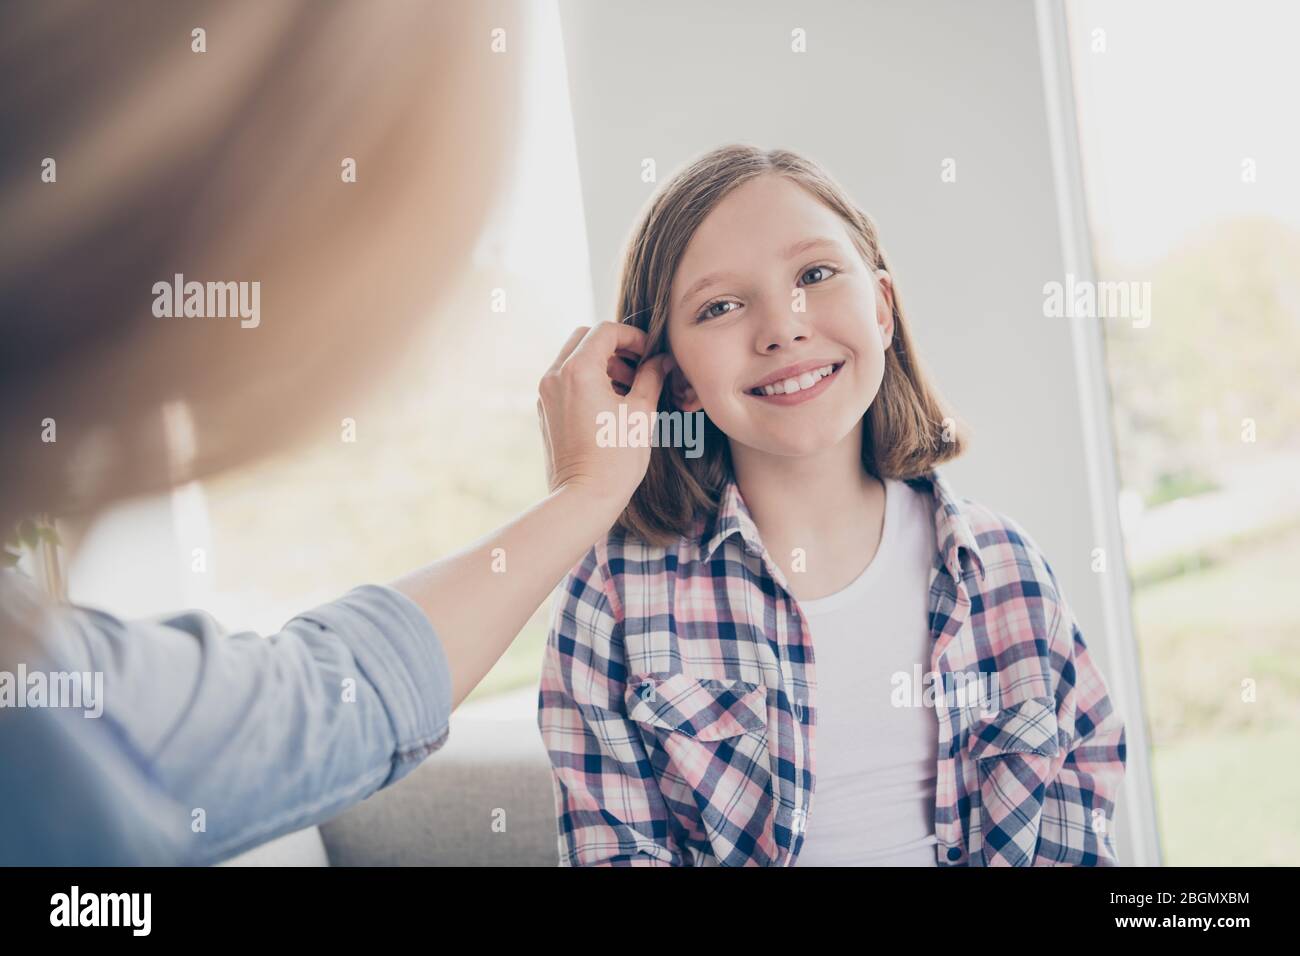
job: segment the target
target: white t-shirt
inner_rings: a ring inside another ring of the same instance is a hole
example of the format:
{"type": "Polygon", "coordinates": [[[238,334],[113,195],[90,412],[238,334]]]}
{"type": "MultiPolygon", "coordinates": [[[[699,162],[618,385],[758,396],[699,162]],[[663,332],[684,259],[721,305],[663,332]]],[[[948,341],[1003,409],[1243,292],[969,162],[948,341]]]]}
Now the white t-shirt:
{"type": "Polygon", "coordinates": [[[796,865],[937,866],[934,818],[938,734],[937,719],[933,706],[893,706],[895,673],[903,672],[909,681],[929,670],[931,645],[927,596],[935,546],[935,529],[930,497],[899,480],[885,479],[885,514],[879,550],[863,573],[843,590],[821,599],[798,601],[812,635],[816,675],[815,786],[802,849],[796,865]]]}

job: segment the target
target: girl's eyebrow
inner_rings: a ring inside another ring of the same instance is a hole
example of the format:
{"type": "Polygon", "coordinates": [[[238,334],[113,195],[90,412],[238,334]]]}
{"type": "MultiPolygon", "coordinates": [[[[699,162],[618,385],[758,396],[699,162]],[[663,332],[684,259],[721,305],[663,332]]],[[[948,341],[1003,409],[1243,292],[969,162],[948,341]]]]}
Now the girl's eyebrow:
{"type": "Polygon", "coordinates": [[[701,278],[682,294],[678,301],[678,307],[681,308],[687,303],[699,292],[713,283],[723,278],[725,278],[731,273],[713,273],[701,278]]]}
{"type": "Polygon", "coordinates": [[[784,253],[784,258],[790,259],[813,247],[821,245],[838,245],[837,240],[827,237],[813,237],[801,240],[791,245],[784,253]]]}
{"type": "MultiPolygon", "coordinates": [[[[822,245],[838,245],[837,240],[829,237],[811,237],[797,241],[786,249],[783,254],[784,259],[789,260],[814,247],[822,245]]],[[[713,273],[703,277],[692,285],[678,300],[678,307],[683,306],[697,293],[719,279],[727,278],[731,273],[713,273]]]]}

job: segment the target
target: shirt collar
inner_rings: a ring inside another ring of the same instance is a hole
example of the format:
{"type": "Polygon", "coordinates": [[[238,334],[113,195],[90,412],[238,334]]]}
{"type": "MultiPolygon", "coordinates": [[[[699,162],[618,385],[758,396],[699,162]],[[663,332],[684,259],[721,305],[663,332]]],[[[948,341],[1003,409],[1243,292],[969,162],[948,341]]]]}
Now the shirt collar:
{"type": "MultiPolygon", "coordinates": [[[[974,569],[982,582],[985,576],[985,568],[969,519],[969,509],[956,494],[944,476],[935,468],[919,476],[905,481],[915,489],[930,492],[933,501],[937,549],[954,580],[960,580],[966,572],[974,569]]],[[[755,556],[762,556],[763,548],[756,526],[734,479],[729,477],[722,490],[715,518],[705,529],[701,542],[701,560],[708,561],[723,541],[738,533],[745,551],[755,556]]]]}
{"type": "Polygon", "coordinates": [[[761,555],[763,548],[755,525],[734,478],[728,477],[722,490],[714,520],[706,529],[702,544],[701,560],[710,560],[721,543],[735,534],[740,534],[742,545],[747,552],[756,556],[761,555]]]}

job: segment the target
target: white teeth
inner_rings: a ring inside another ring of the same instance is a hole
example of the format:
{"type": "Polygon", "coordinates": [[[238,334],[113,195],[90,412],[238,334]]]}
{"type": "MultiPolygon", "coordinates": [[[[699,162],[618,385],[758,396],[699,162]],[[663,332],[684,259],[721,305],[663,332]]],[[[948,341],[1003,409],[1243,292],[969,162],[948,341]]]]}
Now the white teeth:
{"type": "Polygon", "coordinates": [[[834,370],[833,364],[778,382],[764,386],[759,390],[765,395],[789,394],[813,387],[820,379],[830,375],[834,370]]]}

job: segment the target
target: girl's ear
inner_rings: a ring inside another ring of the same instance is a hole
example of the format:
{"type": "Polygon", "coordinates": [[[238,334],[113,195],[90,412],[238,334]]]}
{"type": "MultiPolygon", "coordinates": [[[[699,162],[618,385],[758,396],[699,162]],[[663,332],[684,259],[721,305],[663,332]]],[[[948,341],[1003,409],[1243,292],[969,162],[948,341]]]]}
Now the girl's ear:
{"type": "Polygon", "coordinates": [[[886,350],[891,346],[894,333],[894,311],[892,279],[888,272],[882,269],[876,271],[876,280],[882,302],[878,302],[877,315],[877,322],[880,332],[882,344],[886,350]]]}
{"type": "Polygon", "coordinates": [[[703,407],[695,391],[683,374],[680,366],[676,366],[669,375],[668,386],[672,400],[677,409],[687,412],[699,411],[703,407]]]}

